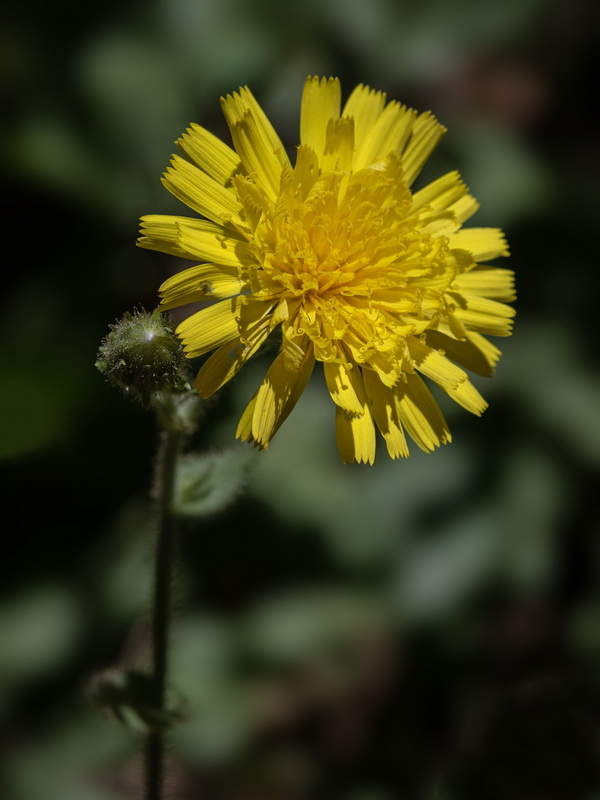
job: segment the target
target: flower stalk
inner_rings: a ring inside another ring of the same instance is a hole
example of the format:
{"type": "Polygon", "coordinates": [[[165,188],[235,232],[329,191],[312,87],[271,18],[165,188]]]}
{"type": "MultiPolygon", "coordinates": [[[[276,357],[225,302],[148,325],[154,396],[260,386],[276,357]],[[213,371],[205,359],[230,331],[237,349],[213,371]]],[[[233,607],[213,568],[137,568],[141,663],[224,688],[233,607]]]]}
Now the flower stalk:
{"type": "MultiPolygon", "coordinates": [[[[166,697],[169,643],[169,626],[171,614],[172,575],[175,557],[178,517],[174,507],[177,465],[181,452],[183,433],[176,429],[166,429],[158,463],[158,480],[159,526],[155,557],[154,580],[154,600],[152,616],[152,693],[155,706],[160,716],[167,715],[166,697]]],[[[165,731],[161,726],[149,731],[146,746],[146,800],[162,800],[164,783],[165,731]]]]}
{"type": "Polygon", "coordinates": [[[172,587],[179,513],[177,506],[178,469],[184,440],[196,429],[200,415],[200,400],[189,386],[189,369],[178,341],[164,315],[153,312],[138,311],[127,314],[113,325],[101,344],[96,365],[109,382],[118,387],[129,397],[154,410],[163,435],[156,468],[155,489],[157,501],[158,527],[155,553],[153,603],[151,630],[151,670],[149,675],[125,675],[102,681],[97,695],[105,699],[121,719],[125,711],[130,711],[146,733],[146,800],[162,800],[164,793],[165,737],[169,727],[177,718],[177,712],[168,706],[167,686],[168,681],[169,626],[171,617],[172,587]]]}

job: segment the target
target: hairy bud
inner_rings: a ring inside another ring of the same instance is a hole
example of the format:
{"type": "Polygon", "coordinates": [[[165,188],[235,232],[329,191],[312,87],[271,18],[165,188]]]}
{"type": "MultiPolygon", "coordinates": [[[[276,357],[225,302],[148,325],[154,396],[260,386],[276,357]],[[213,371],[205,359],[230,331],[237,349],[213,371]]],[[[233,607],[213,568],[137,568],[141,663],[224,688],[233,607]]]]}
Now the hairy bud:
{"type": "Polygon", "coordinates": [[[96,366],[111,384],[118,386],[128,395],[148,406],[155,395],[189,390],[189,368],[179,341],[165,317],[157,312],[136,311],[124,315],[122,319],[112,325],[99,350],[96,366]]]}

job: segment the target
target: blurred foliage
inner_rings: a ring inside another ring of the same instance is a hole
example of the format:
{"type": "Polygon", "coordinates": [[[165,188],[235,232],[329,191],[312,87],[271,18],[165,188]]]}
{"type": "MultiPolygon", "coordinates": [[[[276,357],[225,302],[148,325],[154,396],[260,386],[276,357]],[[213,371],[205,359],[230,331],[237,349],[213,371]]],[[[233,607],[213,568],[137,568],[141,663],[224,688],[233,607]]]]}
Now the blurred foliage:
{"type": "Polygon", "coordinates": [[[107,388],[94,368],[95,353],[111,321],[137,306],[155,307],[157,287],[174,265],[168,257],[135,249],[138,215],[181,211],[158,181],[180,132],[194,120],[227,137],[217,98],[241,84],[250,84],[291,150],[295,147],[301,87],[306,74],[338,74],[346,93],[361,80],[422,110],[430,107],[449,129],[421,180],[458,167],[482,205],[474,224],[506,227],[519,293],[517,323],[494,380],[478,382],[491,407],[480,421],[445,403],[455,443],[430,456],[416,452],[404,463],[379,460],[373,468],[342,466],[335,451],[332,403],[317,376],[266,454],[233,442],[236,422],[267,364],[259,358],[212,402],[195,445],[211,453],[227,447],[228,455],[187,462],[182,493],[187,500],[172,656],[172,677],[186,716],[173,732],[169,779],[173,798],[328,800],[595,800],[600,794],[598,721],[600,712],[600,617],[598,479],[600,460],[600,397],[596,335],[598,178],[597,5],[591,0],[455,0],[334,0],[284,4],[269,0],[152,0],[146,4],[5,3],[0,38],[1,164],[7,200],[6,231],[21,233],[6,273],[1,331],[0,452],[7,519],[0,599],[0,797],[15,800],[126,800],[141,791],[139,738],[92,708],[88,697],[97,672],[147,667],[152,523],[149,489],[156,446],[154,420],[107,388]],[[232,471],[228,491],[215,499],[213,477],[232,471]],[[249,469],[247,493],[231,504],[244,470],[249,469]]]}

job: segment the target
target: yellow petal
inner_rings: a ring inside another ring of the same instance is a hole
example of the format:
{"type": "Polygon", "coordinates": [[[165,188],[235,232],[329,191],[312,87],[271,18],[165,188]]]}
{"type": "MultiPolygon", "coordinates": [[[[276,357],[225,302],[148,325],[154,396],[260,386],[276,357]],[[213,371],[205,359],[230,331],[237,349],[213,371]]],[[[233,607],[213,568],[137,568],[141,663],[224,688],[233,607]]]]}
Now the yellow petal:
{"type": "Polygon", "coordinates": [[[468,332],[464,324],[458,320],[452,310],[448,306],[438,320],[437,320],[425,331],[428,337],[430,331],[438,331],[446,336],[450,337],[457,340],[464,341],[468,338],[468,332]]]}
{"type": "Polygon", "coordinates": [[[426,235],[437,237],[449,237],[459,229],[459,223],[451,210],[446,210],[430,215],[424,215],[420,226],[420,232],[426,235]]]}
{"type": "Polygon", "coordinates": [[[412,130],[412,134],[402,154],[402,160],[406,181],[410,185],[419,173],[431,153],[446,130],[435,118],[430,112],[425,112],[417,117],[412,130]]]}
{"type": "Polygon", "coordinates": [[[239,421],[235,436],[243,441],[252,441],[252,420],[256,403],[256,399],[259,391],[257,390],[246,407],[239,421]]]}
{"type": "Polygon", "coordinates": [[[276,157],[281,165],[291,166],[284,148],[278,135],[262,109],[247,86],[241,87],[238,92],[234,92],[221,99],[221,105],[227,122],[230,127],[243,117],[249,109],[260,132],[261,140],[268,142],[268,151],[276,157]]]}
{"type": "Polygon", "coordinates": [[[453,304],[452,313],[466,328],[477,331],[481,333],[499,336],[506,336],[510,335],[515,314],[514,308],[493,300],[457,292],[449,291],[445,296],[453,304]]]}
{"type": "Polygon", "coordinates": [[[501,354],[495,346],[482,336],[474,332],[469,332],[464,340],[458,340],[437,331],[428,331],[427,340],[433,347],[444,350],[449,357],[463,367],[482,376],[489,377],[493,375],[496,364],[501,354]]]}
{"type": "Polygon", "coordinates": [[[376,443],[375,436],[375,430],[370,411],[367,407],[365,413],[360,416],[347,414],[342,408],[336,405],[336,437],[339,453],[344,463],[366,463],[373,464],[375,456],[376,443]]]}
{"type": "Polygon", "coordinates": [[[319,174],[319,161],[314,150],[306,146],[301,145],[298,147],[296,163],[293,172],[293,180],[299,192],[299,200],[303,202],[312,188],[319,174]]]}
{"type": "Polygon", "coordinates": [[[166,310],[211,297],[218,298],[227,298],[245,291],[248,287],[246,282],[240,280],[238,276],[238,270],[234,268],[222,268],[212,264],[201,264],[175,274],[162,284],[159,290],[162,299],[161,304],[161,309],[166,310]]]}
{"type": "Polygon", "coordinates": [[[307,385],[312,373],[315,363],[315,359],[312,350],[312,344],[310,344],[305,357],[300,365],[297,378],[291,391],[289,396],[280,413],[271,436],[272,438],[287,418],[295,406],[307,385]]]}
{"type": "Polygon", "coordinates": [[[432,182],[414,194],[412,212],[420,210],[424,206],[429,206],[436,211],[441,211],[446,210],[455,202],[462,197],[467,194],[467,188],[461,179],[458,171],[452,171],[432,182]]]}
{"type": "Polygon", "coordinates": [[[487,403],[475,387],[468,379],[452,390],[447,390],[447,394],[460,405],[470,412],[479,416],[481,415],[488,405],[487,403]]]}
{"type": "Polygon", "coordinates": [[[490,341],[480,334],[474,331],[468,331],[466,334],[467,341],[479,350],[487,361],[491,366],[493,370],[502,352],[490,341]]]}
{"type": "Polygon", "coordinates": [[[209,351],[233,339],[239,334],[238,321],[239,314],[243,301],[243,297],[237,297],[216,303],[195,313],[182,322],[175,331],[182,340],[187,356],[191,358],[209,351]]]}
{"type": "MultiPolygon", "coordinates": [[[[360,148],[355,156],[354,165],[355,170],[369,166],[377,162],[385,160],[390,153],[402,153],[417,117],[415,111],[392,100],[385,108],[378,118],[372,129],[365,135],[360,148]]],[[[401,163],[405,170],[404,158],[401,163]]]]}
{"type": "Polygon", "coordinates": [[[179,150],[187,158],[222,185],[226,185],[234,174],[242,169],[240,158],[236,153],[216,136],[193,122],[187,130],[176,143],[179,150]]]}
{"type": "Polygon", "coordinates": [[[323,171],[332,171],[336,170],[347,171],[352,169],[354,148],[354,120],[348,116],[343,118],[330,120],[327,127],[326,140],[323,157],[321,163],[323,171]]]}
{"type": "Polygon", "coordinates": [[[515,301],[516,295],[514,288],[514,271],[500,268],[477,268],[458,276],[452,284],[452,289],[466,294],[477,295],[503,302],[515,301]]]}
{"type": "Polygon", "coordinates": [[[140,247],[167,253],[181,258],[209,260],[231,266],[253,263],[245,238],[232,227],[216,224],[203,219],[166,215],[148,215],[141,218],[141,236],[137,243],[140,247]]]}
{"type": "Polygon", "coordinates": [[[365,139],[370,133],[384,109],[386,97],[385,93],[374,90],[360,83],[352,92],[343,109],[342,116],[354,118],[355,142],[357,151],[362,147],[365,139]]]}
{"type": "Polygon", "coordinates": [[[272,301],[264,301],[250,295],[246,297],[240,308],[238,322],[241,340],[248,345],[252,345],[254,338],[260,330],[266,327],[269,334],[280,321],[277,317],[279,307],[274,305],[272,301]]]}
{"type": "Polygon", "coordinates": [[[201,368],[196,378],[195,387],[199,394],[204,398],[209,397],[237,374],[241,368],[257,351],[262,345],[270,332],[266,326],[257,332],[252,345],[245,344],[237,338],[222,345],[208,358],[201,368]]]}
{"type": "Polygon", "coordinates": [[[269,199],[265,190],[246,176],[236,175],[232,181],[241,204],[244,210],[250,231],[254,233],[258,224],[264,213],[269,211],[272,206],[272,202],[269,199]]]}
{"type": "Polygon", "coordinates": [[[406,382],[398,384],[394,391],[399,419],[411,437],[420,448],[427,452],[431,451],[441,443],[447,443],[451,441],[451,436],[445,420],[437,403],[421,378],[415,374],[406,374],[406,382]]]}
{"type": "Polygon", "coordinates": [[[240,215],[241,208],[238,200],[233,191],[227,189],[196,167],[178,156],[173,156],[171,166],[166,172],[162,180],[166,188],[176,197],[184,203],[202,215],[218,223],[231,220],[235,224],[243,226],[243,221],[240,215]]]}
{"type": "Polygon", "coordinates": [[[324,372],[327,386],[334,403],[350,414],[361,416],[364,412],[367,401],[362,377],[358,365],[348,368],[344,363],[324,362],[324,372]]]}
{"type": "Polygon", "coordinates": [[[409,452],[404,433],[398,415],[396,402],[393,390],[383,384],[375,373],[368,369],[363,369],[363,379],[371,411],[376,424],[386,443],[388,453],[392,459],[409,457],[409,452]]]}
{"type": "Polygon", "coordinates": [[[274,154],[269,141],[264,131],[259,125],[249,108],[240,119],[230,123],[230,129],[234,145],[250,178],[260,186],[269,198],[273,202],[278,195],[282,166],[280,159],[274,154]]]}
{"type": "Polygon", "coordinates": [[[341,103],[341,87],[338,78],[321,78],[309,76],[306,80],[304,87],[301,104],[300,131],[300,144],[312,148],[320,159],[325,150],[327,129],[330,120],[339,118],[341,103]]]}
{"type": "Polygon", "coordinates": [[[179,325],[176,332],[181,338],[188,357],[195,357],[211,350],[239,336],[246,344],[255,333],[255,329],[261,326],[267,321],[273,304],[250,299],[245,296],[239,296],[215,304],[204,309],[191,316],[179,325]]]}
{"type": "Polygon", "coordinates": [[[468,219],[475,214],[479,207],[478,201],[471,195],[467,194],[462,197],[450,205],[449,209],[454,215],[457,221],[462,224],[468,219]]]}
{"type": "MultiPolygon", "coordinates": [[[[446,250],[446,241],[438,237],[432,240],[429,255],[430,262],[425,264],[425,270],[422,275],[411,277],[410,284],[411,289],[417,288],[430,296],[434,294],[434,305],[431,310],[435,311],[439,305],[439,297],[434,293],[443,293],[451,286],[457,275],[471,268],[474,264],[472,258],[466,251],[458,250],[450,252],[446,250]],[[443,254],[443,258],[438,257],[443,254]]],[[[421,297],[426,303],[426,297],[421,297]]],[[[424,304],[421,310],[425,310],[424,304]]]]}
{"type": "Polygon", "coordinates": [[[449,244],[451,248],[458,248],[466,250],[470,252],[476,261],[487,261],[502,256],[509,256],[509,250],[504,234],[500,229],[494,228],[463,228],[451,236],[449,244]]]}
{"type": "MultiPolygon", "coordinates": [[[[309,353],[299,369],[289,367],[292,361],[282,350],[271,365],[257,393],[252,420],[251,434],[253,439],[266,449],[275,432],[279,426],[282,415],[291,398],[295,387],[304,370],[302,369],[308,361],[315,361],[309,353]]],[[[284,350],[288,345],[285,336],[282,341],[284,350]]]]}
{"type": "Polygon", "coordinates": [[[455,388],[461,383],[467,379],[466,373],[450,361],[437,350],[430,347],[420,339],[415,337],[409,337],[407,341],[410,354],[416,369],[423,374],[445,389],[455,388]]]}
{"type": "Polygon", "coordinates": [[[225,266],[238,267],[249,264],[254,262],[245,239],[232,228],[217,225],[207,221],[199,220],[193,227],[183,223],[177,226],[177,242],[180,249],[189,258],[205,259],[225,266]]]}
{"type": "MultiPolygon", "coordinates": [[[[214,225],[205,221],[187,217],[167,215],[146,215],[141,218],[141,236],[137,242],[140,247],[170,254],[180,258],[196,257],[194,254],[190,255],[181,245],[178,240],[180,225],[190,228],[198,227],[202,230],[204,225],[214,225]]],[[[215,229],[224,230],[224,228],[215,225],[215,229]]],[[[197,256],[201,259],[205,256],[197,256]]]]}

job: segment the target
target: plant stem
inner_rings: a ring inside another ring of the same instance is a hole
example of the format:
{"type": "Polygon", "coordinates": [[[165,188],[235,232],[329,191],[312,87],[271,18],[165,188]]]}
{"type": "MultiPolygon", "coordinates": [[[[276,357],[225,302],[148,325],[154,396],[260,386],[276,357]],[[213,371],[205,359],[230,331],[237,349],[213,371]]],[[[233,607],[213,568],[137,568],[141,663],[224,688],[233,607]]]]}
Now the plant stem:
{"type": "MultiPolygon", "coordinates": [[[[166,712],[166,690],[168,659],[168,635],[171,601],[171,586],[177,524],[177,517],[173,508],[177,464],[182,444],[182,434],[178,431],[166,429],[158,464],[159,511],[160,515],[155,565],[154,602],[152,622],[152,643],[154,702],[158,712],[166,712]]],[[[148,734],[146,750],[146,800],[163,800],[165,735],[164,731],[158,728],[148,734]]]]}

